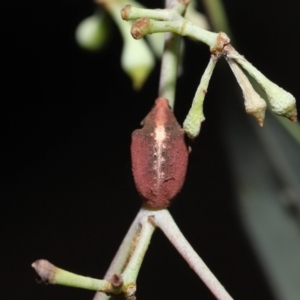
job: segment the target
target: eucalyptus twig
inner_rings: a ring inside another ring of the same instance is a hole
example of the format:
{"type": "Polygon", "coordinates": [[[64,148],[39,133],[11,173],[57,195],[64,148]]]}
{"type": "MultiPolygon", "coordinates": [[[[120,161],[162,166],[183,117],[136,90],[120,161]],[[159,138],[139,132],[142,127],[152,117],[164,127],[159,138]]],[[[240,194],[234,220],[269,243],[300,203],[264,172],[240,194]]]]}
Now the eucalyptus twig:
{"type": "Polygon", "coordinates": [[[93,290],[98,290],[93,300],[102,300],[112,298],[111,294],[115,295],[123,293],[126,298],[133,296],[136,290],[136,279],[151,238],[156,226],[160,228],[191,267],[218,299],[227,300],[232,299],[220,283],[191,246],[184,237],[167,209],[154,211],[145,207],[142,207],[130,228],[117,254],[105,276],[106,280],[100,280],[75,274],[56,267],[45,260],[38,260],[31,265],[36,271],[43,282],[93,290]],[[122,273],[116,272],[123,268],[125,269],[122,273]],[[123,266],[125,257],[128,263],[123,266]]]}
{"type": "MultiPolygon", "coordinates": [[[[112,277],[113,274],[122,272],[130,254],[133,242],[135,238],[138,234],[139,228],[138,224],[140,219],[144,214],[144,210],[142,209],[141,209],[133,221],[119,248],[104,277],[104,279],[108,279],[112,277]]],[[[110,298],[111,297],[101,292],[97,292],[94,297],[93,300],[106,300],[110,298]]]]}
{"type": "MultiPolygon", "coordinates": [[[[137,245],[142,246],[141,241],[149,239],[150,242],[153,231],[151,231],[152,225],[144,224],[145,227],[142,231],[140,223],[142,219],[143,224],[147,218],[153,213],[142,207],[139,211],[137,215],[132,223],[119,248],[109,268],[104,277],[106,279],[110,278],[116,273],[122,273],[126,267],[126,271],[125,276],[130,280],[137,277],[140,266],[138,266],[131,262],[128,268],[128,266],[130,259],[133,255],[135,249],[137,245]],[[139,243],[135,242],[139,239],[139,243]],[[129,277],[132,276],[132,278],[129,277]]],[[[140,250],[136,251],[134,255],[134,260],[136,264],[141,264],[142,260],[140,260],[144,254],[138,255],[136,254],[147,250],[147,241],[144,245],[145,248],[140,250]]],[[[106,300],[112,297],[101,292],[97,292],[92,300],[106,300]]],[[[130,287],[133,288],[132,284],[130,287]]]]}
{"type": "Polygon", "coordinates": [[[46,260],[41,259],[34,262],[31,266],[34,268],[42,282],[53,284],[57,284],[92,290],[99,290],[106,291],[113,290],[113,286],[110,281],[106,280],[101,280],[83,276],[75,274],[59,268],[55,266],[46,260]]]}
{"type": "Polygon", "coordinates": [[[233,299],[202,260],[189,243],[181,232],[167,209],[156,212],[156,213],[153,219],[155,223],[164,233],[177,250],[187,262],[190,266],[211,291],[217,299],[228,300],[233,299]]]}
{"type": "Polygon", "coordinates": [[[193,100],[192,105],[188,114],[184,122],[183,127],[187,135],[192,139],[193,139],[199,135],[201,124],[205,119],[203,112],[203,103],[205,96],[207,92],[207,88],[212,74],[218,59],[218,56],[212,55],[208,65],[202,77],[193,100]]]}
{"type": "Polygon", "coordinates": [[[131,256],[130,255],[129,261],[122,275],[125,281],[135,283],[142,263],[143,259],[148,247],[153,233],[155,229],[149,218],[149,214],[152,215],[152,211],[148,211],[144,208],[143,211],[148,213],[140,220],[141,229],[131,256]]]}
{"type": "Polygon", "coordinates": [[[121,245],[114,259],[103,280],[96,279],[75,274],[59,268],[44,260],[39,260],[33,263],[32,266],[35,270],[43,282],[53,284],[57,284],[98,291],[93,300],[108,299],[113,295],[123,294],[127,298],[132,297],[136,290],[136,281],[144,256],[146,252],[155,228],[150,218],[153,214],[153,211],[145,208],[141,208],[132,224],[121,245]]]}
{"type": "MultiPolygon", "coordinates": [[[[135,283],[143,258],[156,225],[160,228],[174,246],[200,278],[207,286],[215,296],[217,299],[224,300],[230,300],[232,298],[198,255],[185,238],[167,209],[158,210],[156,211],[150,210],[145,207],[142,207],[131,227],[128,233],[135,227],[136,228],[142,225],[143,229],[140,231],[138,244],[133,255],[129,257],[129,262],[121,276],[125,282],[130,282],[135,283]],[[136,222],[137,218],[141,222],[136,222]]],[[[93,300],[108,299],[111,297],[98,292],[93,300]]],[[[134,284],[129,287],[132,288],[132,292],[134,292],[136,287],[134,284]]]]}
{"type": "Polygon", "coordinates": [[[175,101],[175,94],[177,78],[178,69],[179,53],[181,38],[178,36],[171,33],[165,33],[165,47],[162,58],[161,66],[161,70],[158,95],[165,98],[169,100],[169,104],[172,109],[174,109],[175,101]]]}
{"type": "MultiPolygon", "coordinates": [[[[177,78],[180,46],[181,37],[170,32],[165,34],[165,45],[162,58],[161,64],[159,84],[158,93],[159,97],[168,98],[170,107],[173,109],[175,104],[175,95],[177,78]]],[[[181,3],[178,1],[166,1],[166,9],[171,9],[175,12],[180,16],[184,14],[186,10],[188,3],[183,1],[181,3]]]]}
{"type": "Polygon", "coordinates": [[[137,21],[133,24],[131,32],[134,38],[139,39],[147,34],[151,34],[161,32],[172,32],[180,35],[194,38],[194,39],[204,43],[209,46],[213,46],[217,43],[218,34],[206,30],[199,27],[195,25],[189,21],[184,19],[165,21],[159,21],[147,18],[142,18],[143,22],[137,21]]]}
{"type": "MultiPolygon", "coordinates": [[[[173,110],[175,103],[176,82],[177,82],[178,71],[179,53],[180,49],[181,37],[170,32],[165,34],[165,44],[162,58],[161,67],[160,79],[159,84],[159,91],[158,93],[159,97],[163,97],[169,100],[169,105],[173,110]]],[[[165,0],[166,6],[165,4],[166,9],[172,9],[177,12],[180,17],[185,13],[189,0],[185,1],[171,0],[165,0]]]]}
{"type": "Polygon", "coordinates": [[[186,10],[189,1],[170,0],[166,2],[166,9],[156,10],[142,9],[136,8],[130,5],[125,6],[121,11],[121,15],[124,20],[135,20],[143,16],[147,16],[148,18],[143,18],[132,25],[131,33],[136,39],[140,39],[146,34],[165,32],[165,45],[162,58],[161,66],[161,70],[158,95],[169,100],[169,104],[172,109],[174,107],[176,84],[177,79],[179,55],[180,41],[180,36],[178,36],[176,30],[169,30],[164,26],[168,26],[168,23],[164,23],[160,21],[157,22],[149,19],[149,18],[161,20],[166,20],[174,22],[170,20],[181,20],[186,10]],[[152,26],[153,21],[154,25],[152,26]]]}
{"type": "Polygon", "coordinates": [[[156,9],[156,10],[144,8],[137,8],[131,5],[127,4],[121,11],[121,16],[123,20],[134,20],[143,18],[146,16],[151,19],[158,20],[170,21],[175,19],[176,18],[180,18],[181,16],[178,12],[173,9],[169,8],[161,9],[156,9]]]}

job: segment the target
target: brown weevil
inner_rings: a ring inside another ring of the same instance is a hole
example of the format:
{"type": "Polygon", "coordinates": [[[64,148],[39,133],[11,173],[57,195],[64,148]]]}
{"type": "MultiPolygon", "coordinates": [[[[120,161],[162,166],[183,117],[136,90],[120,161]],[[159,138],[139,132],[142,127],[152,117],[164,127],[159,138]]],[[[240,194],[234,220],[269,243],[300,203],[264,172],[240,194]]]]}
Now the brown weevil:
{"type": "Polygon", "coordinates": [[[137,189],[145,202],[150,208],[157,209],[162,209],[168,207],[173,199],[181,189],[184,182],[187,168],[189,150],[185,140],[184,130],[181,128],[176,119],[168,104],[168,100],[164,98],[159,98],[155,100],[155,105],[144,120],[143,128],[135,130],[132,134],[131,154],[132,158],[132,168],[134,179],[137,189]]]}

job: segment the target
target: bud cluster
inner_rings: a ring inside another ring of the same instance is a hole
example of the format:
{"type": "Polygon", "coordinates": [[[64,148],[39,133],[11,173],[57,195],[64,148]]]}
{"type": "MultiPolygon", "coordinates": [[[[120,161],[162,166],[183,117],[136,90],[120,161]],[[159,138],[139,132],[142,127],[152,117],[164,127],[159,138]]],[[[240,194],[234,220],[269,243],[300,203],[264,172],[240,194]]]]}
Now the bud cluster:
{"type": "Polygon", "coordinates": [[[252,115],[257,119],[258,123],[262,126],[264,121],[266,107],[267,107],[265,100],[256,92],[242,69],[246,70],[251,77],[253,77],[266,93],[272,111],[277,115],[286,117],[295,122],[297,122],[296,100],[293,96],[269,80],[231,46],[229,37],[224,32],[215,33],[199,27],[182,16],[174,9],[165,9],[151,10],[141,9],[127,5],[122,10],[121,14],[123,19],[128,20],[135,20],[131,28],[132,36],[136,39],[140,39],[146,35],[161,32],[172,32],[180,35],[189,37],[207,44],[210,48],[211,55],[211,59],[202,77],[198,88],[194,97],[192,105],[184,123],[184,129],[186,133],[190,138],[194,139],[199,133],[201,125],[205,118],[203,112],[203,104],[205,96],[207,92],[208,84],[216,63],[220,57],[225,57],[239,84],[242,90],[246,112],[252,115]]]}

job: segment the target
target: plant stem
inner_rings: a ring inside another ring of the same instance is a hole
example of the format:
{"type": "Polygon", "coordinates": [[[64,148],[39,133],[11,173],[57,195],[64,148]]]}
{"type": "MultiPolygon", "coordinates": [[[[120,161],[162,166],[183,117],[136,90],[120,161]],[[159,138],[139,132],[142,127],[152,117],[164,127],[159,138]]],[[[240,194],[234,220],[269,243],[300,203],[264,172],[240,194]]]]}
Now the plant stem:
{"type": "Polygon", "coordinates": [[[147,34],[150,34],[162,32],[170,32],[175,33],[182,36],[187,36],[204,43],[209,46],[212,47],[216,45],[218,36],[218,33],[211,32],[201,28],[187,20],[183,18],[179,20],[165,21],[158,21],[146,18],[137,21],[133,24],[131,32],[134,38],[138,39],[142,37],[147,34]],[[147,20],[147,23],[144,21],[147,20]]]}
{"type": "Polygon", "coordinates": [[[154,9],[138,8],[130,5],[126,5],[121,11],[121,15],[124,20],[134,20],[146,17],[151,19],[162,20],[167,21],[174,20],[175,15],[177,15],[173,9],[158,9],[152,10],[154,9]]]}
{"type": "Polygon", "coordinates": [[[162,58],[160,78],[158,95],[169,100],[169,104],[172,109],[174,109],[175,101],[175,97],[177,78],[178,66],[181,37],[173,33],[165,33],[165,46],[162,58]]]}
{"type": "Polygon", "coordinates": [[[101,280],[83,276],[75,274],[59,268],[50,263],[49,261],[41,259],[34,262],[32,266],[35,270],[43,282],[52,284],[56,284],[92,290],[106,290],[110,289],[111,283],[106,280],[101,280]]]}
{"type": "MultiPolygon", "coordinates": [[[[176,85],[177,81],[178,69],[179,56],[181,37],[173,33],[169,32],[165,34],[165,43],[164,50],[162,58],[161,67],[160,79],[159,84],[158,96],[168,99],[170,107],[174,110],[175,101],[176,85]]],[[[181,3],[177,0],[165,0],[165,9],[175,9],[182,16],[185,12],[187,5],[182,2],[181,3]]]]}
{"type": "MultiPolygon", "coordinates": [[[[142,263],[146,252],[148,248],[152,235],[155,229],[155,226],[150,222],[148,214],[148,212],[140,221],[139,227],[141,227],[141,230],[139,234],[133,254],[132,254],[128,263],[123,273],[122,272],[122,276],[126,282],[131,282],[135,283],[142,263]]],[[[152,214],[152,211],[150,211],[150,214],[152,214]]]]}
{"type": "Polygon", "coordinates": [[[204,72],[201,79],[192,103],[192,105],[186,118],[184,121],[183,126],[186,134],[192,139],[198,136],[200,132],[201,124],[205,119],[203,112],[203,104],[205,96],[207,92],[207,88],[212,74],[217,61],[217,59],[212,56],[207,67],[204,72]]]}
{"type": "Polygon", "coordinates": [[[177,250],[188,263],[189,265],[206,285],[211,291],[217,299],[222,300],[231,300],[233,299],[202,260],[195,251],[183,235],[167,209],[156,212],[155,215],[154,222],[164,233],[177,250]]]}
{"type": "MultiPolygon", "coordinates": [[[[144,213],[143,209],[140,209],[137,215],[133,221],[121,244],[106,273],[104,277],[104,279],[108,279],[112,277],[113,274],[122,272],[130,254],[132,243],[139,229],[139,228],[138,224],[140,219],[144,214],[144,213]]],[[[112,296],[109,296],[103,293],[99,292],[97,292],[94,297],[93,300],[106,300],[110,298],[112,296]]]]}
{"type": "MultiPolygon", "coordinates": [[[[109,279],[116,273],[122,273],[126,266],[126,264],[129,260],[134,244],[134,240],[140,232],[141,228],[140,223],[146,216],[147,218],[153,214],[153,212],[146,209],[142,207],[137,214],[129,229],[124,238],[111,264],[104,277],[104,279],[109,279]]],[[[107,300],[113,297],[100,292],[97,292],[92,300],[107,300]]],[[[131,269],[134,267],[131,263],[131,269]]],[[[152,232],[148,232],[151,233],[150,237],[151,239],[152,232]]],[[[139,267],[137,271],[139,271],[139,267]]]]}

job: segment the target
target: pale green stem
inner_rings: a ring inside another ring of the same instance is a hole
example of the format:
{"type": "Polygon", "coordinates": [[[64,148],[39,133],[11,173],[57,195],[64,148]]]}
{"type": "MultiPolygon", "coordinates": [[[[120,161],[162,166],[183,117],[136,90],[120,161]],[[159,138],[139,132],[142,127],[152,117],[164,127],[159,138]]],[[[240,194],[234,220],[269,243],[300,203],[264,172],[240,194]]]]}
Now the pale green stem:
{"type": "MultiPolygon", "coordinates": [[[[133,242],[136,237],[140,232],[141,229],[140,224],[141,220],[152,215],[153,215],[153,211],[147,209],[142,207],[139,211],[131,225],[118,250],[111,264],[104,277],[105,279],[109,279],[116,273],[120,274],[124,271],[125,265],[128,261],[133,246],[133,242]]],[[[108,300],[113,296],[109,296],[103,293],[97,292],[92,300],[108,300]]]]}
{"type": "Polygon", "coordinates": [[[178,68],[179,55],[180,45],[181,40],[180,36],[170,33],[165,33],[165,46],[162,58],[161,67],[160,79],[159,84],[159,92],[158,90],[159,97],[163,97],[169,100],[169,104],[172,109],[174,109],[177,78],[178,68]]]}
{"type": "Polygon", "coordinates": [[[104,287],[108,284],[107,280],[100,280],[75,274],[64,270],[62,269],[58,269],[55,277],[56,279],[54,283],[56,284],[75,287],[80,288],[92,290],[103,290],[104,287]]]}
{"type": "Polygon", "coordinates": [[[231,300],[233,299],[209,269],[203,261],[198,255],[183,235],[167,209],[156,212],[155,215],[154,222],[164,233],[177,250],[206,285],[218,300],[231,300]]]}
{"type": "Polygon", "coordinates": [[[205,119],[203,112],[203,104],[205,96],[207,92],[207,88],[212,74],[217,61],[216,58],[211,57],[208,65],[202,77],[193,100],[192,105],[186,118],[183,124],[183,128],[188,136],[193,139],[199,135],[201,124],[205,119]]]}
{"type": "MultiPolygon", "coordinates": [[[[155,228],[149,219],[148,213],[140,221],[139,227],[141,226],[140,234],[139,234],[136,247],[135,246],[134,251],[122,275],[123,278],[126,283],[136,283],[136,279],[138,275],[140,268],[147,250],[153,233],[155,228]]],[[[153,212],[152,211],[148,211],[152,216],[153,212]]]]}
{"type": "MultiPolygon", "coordinates": [[[[171,21],[163,21],[149,20],[147,25],[140,29],[140,34],[139,38],[147,34],[151,34],[161,32],[172,32],[182,36],[187,36],[204,43],[211,47],[215,46],[217,43],[218,33],[211,32],[201,28],[187,20],[182,18],[181,20],[171,21]]],[[[138,29],[138,26],[134,25],[139,23],[134,23],[133,26],[134,29],[138,29]]]]}
{"type": "Polygon", "coordinates": [[[55,266],[46,260],[38,260],[31,265],[36,271],[42,280],[48,283],[74,287],[92,290],[106,290],[110,288],[110,282],[106,280],[101,280],[83,276],[75,274],[59,268],[55,266]]]}
{"type": "MultiPolygon", "coordinates": [[[[104,277],[105,279],[109,279],[116,273],[120,274],[123,270],[126,263],[130,254],[130,252],[132,245],[134,239],[139,230],[139,225],[140,219],[145,215],[145,211],[142,207],[138,213],[131,225],[120,246],[104,277]]],[[[93,300],[106,300],[110,298],[112,296],[109,296],[103,293],[97,292],[94,297],[93,300]]]]}
{"type": "MultiPolygon", "coordinates": [[[[165,43],[163,55],[162,57],[161,68],[159,87],[158,93],[159,97],[163,97],[169,100],[169,104],[172,109],[174,109],[175,101],[176,86],[178,73],[178,65],[180,53],[180,47],[181,37],[165,30],[164,32],[168,32],[165,35],[165,43]]],[[[165,9],[172,9],[180,15],[184,14],[187,6],[177,0],[165,0],[165,9]]]]}
{"type": "Polygon", "coordinates": [[[174,18],[182,17],[173,9],[154,9],[156,10],[150,9],[140,8],[129,5],[126,5],[122,10],[122,18],[125,20],[134,20],[147,17],[146,18],[164,21],[173,20],[174,20],[174,18]]]}
{"type": "Polygon", "coordinates": [[[233,59],[239,63],[251,76],[255,79],[264,90],[268,89],[269,85],[274,85],[274,83],[272,82],[267,78],[256,68],[248,61],[246,60],[244,56],[240,55],[237,51],[233,50],[235,51],[230,51],[227,55],[228,58],[233,59]]]}

